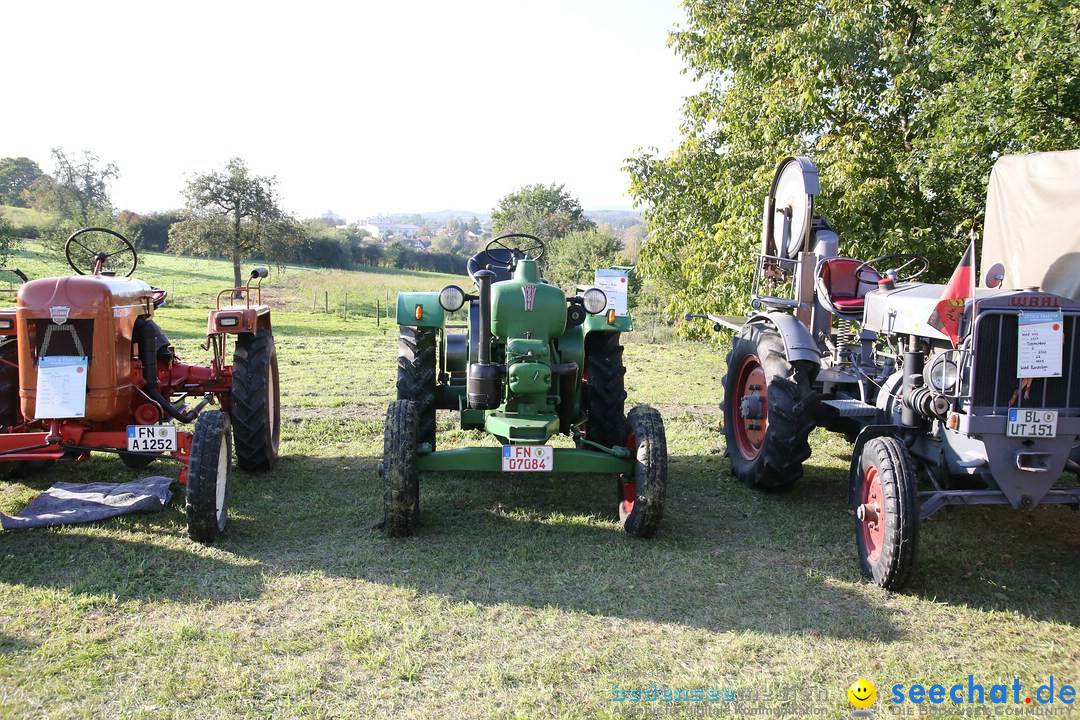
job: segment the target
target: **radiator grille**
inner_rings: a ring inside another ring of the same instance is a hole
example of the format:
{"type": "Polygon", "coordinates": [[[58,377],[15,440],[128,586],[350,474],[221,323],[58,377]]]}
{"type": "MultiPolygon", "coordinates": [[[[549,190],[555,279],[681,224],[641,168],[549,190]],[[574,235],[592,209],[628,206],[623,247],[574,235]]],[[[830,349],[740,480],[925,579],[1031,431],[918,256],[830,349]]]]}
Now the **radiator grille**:
{"type": "Polygon", "coordinates": [[[1074,367],[1080,355],[1080,335],[1077,315],[1064,315],[1064,343],[1062,359],[1062,376],[1058,378],[1034,378],[1026,390],[1022,389],[1021,380],[1016,377],[1019,329],[1017,314],[988,311],[980,314],[976,338],[972,401],[975,406],[990,406],[1000,409],[1011,407],[1080,409],[1080,373],[1074,367]]]}
{"type": "Polygon", "coordinates": [[[93,349],[93,319],[75,319],[63,324],[57,324],[48,319],[30,320],[34,349],[37,357],[54,356],[78,356],[85,355],[88,359],[92,357],[93,349]]]}

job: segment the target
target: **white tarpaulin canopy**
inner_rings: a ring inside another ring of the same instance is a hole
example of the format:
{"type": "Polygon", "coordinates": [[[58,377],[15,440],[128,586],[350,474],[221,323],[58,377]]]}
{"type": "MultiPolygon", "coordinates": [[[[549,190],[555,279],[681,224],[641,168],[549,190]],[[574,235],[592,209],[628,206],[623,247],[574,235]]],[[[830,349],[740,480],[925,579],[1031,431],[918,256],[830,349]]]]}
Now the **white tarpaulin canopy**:
{"type": "Polygon", "coordinates": [[[1080,150],[1002,156],[995,164],[989,182],[980,274],[984,274],[995,263],[1001,263],[1005,269],[1004,288],[1039,287],[1048,292],[1080,300],[1080,150]]]}

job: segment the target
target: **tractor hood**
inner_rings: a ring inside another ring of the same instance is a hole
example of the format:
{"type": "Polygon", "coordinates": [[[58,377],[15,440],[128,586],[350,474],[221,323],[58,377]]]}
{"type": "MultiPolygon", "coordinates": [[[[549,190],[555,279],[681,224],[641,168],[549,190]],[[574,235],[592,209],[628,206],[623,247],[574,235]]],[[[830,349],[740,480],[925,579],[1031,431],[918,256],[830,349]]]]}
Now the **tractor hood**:
{"type": "Polygon", "coordinates": [[[530,337],[540,339],[548,339],[561,336],[565,330],[567,315],[566,295],[557,287],[543,282],[539,277],[537,265],[534,260],[526,258],[518,261],[512,279],[494,283],[491,288],[492,300],[492,334],[499,338],[530,337]]]}
{"type": "Polygon", "coordinates": [[[989,181],[980,272],[984,275],[993,264],[1000,263],[1005,267],[1003,286],[1007,288],[1041,288],[1044,292],[1080,300],[1080,150],[1002,156],[995,164],[989,181]]]}

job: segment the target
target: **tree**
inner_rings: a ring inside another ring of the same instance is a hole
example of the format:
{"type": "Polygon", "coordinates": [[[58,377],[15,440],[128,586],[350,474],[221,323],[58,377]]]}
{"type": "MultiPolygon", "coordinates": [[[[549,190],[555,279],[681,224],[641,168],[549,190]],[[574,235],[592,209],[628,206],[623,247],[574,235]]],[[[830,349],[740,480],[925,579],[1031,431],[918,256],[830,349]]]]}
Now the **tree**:
{"type": "Polygon", "coordinates": [[[40,167],[33,161],[25,157],[8,158],[0,158],[0,204],[23,207],[27,207],[27,200],[22,196],[33,182],[44,175],[40,167]]]}
{"type": "Polygon", "coordinates": [[[525,186],[503,197],[491,214],[496,235],[513,232],[533,234],[545,241],[555,241],[571,232],[593,229],[594,225],[585,215],[580,203],[565,190],[565,185],[548,185],[538,184],[525,186]]]}
{"type": "MultiPolygon", "coordinates": [[[[4,217],[0,214],[0,266],[6,265],[10,256],[12,248],[17,241],[17,237],[16,232],[12,224],[4,217]]],[[[10,280],[10,276],[7,278],[2,278],[10,280]]]]}
{"type": "Polygon", "coordinates": [[[563,287],[572,290],[577,283],[591,284],[594,270],[598,268],[605,268],[617,264],[621,248],[621,242],[613,234],[593,229],[573,232],[562,238],[551,248],[551,255],[546,264],[546,274],[550,281],[563,287]]]}
{"type": "Polygon", "coordinates": [[[109,163],[102,164],[102,159],[86,150],[79,154],[70,154],[60,147],[50,149],[55,164],[52,176],[52,190],[55,200],[54,209],[62,218],[73,221],[77,224],[87,224],[95,215],[112,210],[109,188],[110,182],[120,175],[116,165],[109,163]]]}
{"type": "Polygon", "coordinates": [[[780,12],[765,2],[716,3],[709,0],[684,0],[688,24],[671,35],[671,43],[703,89],[685,101],[681,145],[666,158],[647,150],[627,161],[632,193],[644,211],[652,238],[641,250],[641,267],[674,293],[671,311],[715,309],[732,312],[745,309],[761,225],[761,206],[778,160],[789,154],[809,155],[820,169],[822,190],[816,205],[840,233],[842,253],[866,259],[889,251],[927,254],[940,278],[954,267],[970,232],[981,230],[987,176],[998,154],[1080,147],[1080,11],[1075,4],[1043,0],[976,0],[947,4],[911,0],[889,3],[791,1],[780,12]]]}
{"type": "Polygon", "coordinates": [[[298,245],[301,235],[298,223],[280,208],[275,188],[277,178],[253,175],[241,158],[233,158],[227,162],[223,172],[215,171],[193,177],[184,192],[187,202],[184,220],[171,226],[169,233],[169,249],[176,253],[221,254],[232,259],[235,287],[242,285],[241,262],[256,253],[272,261],[281,262],[298,245]]]}

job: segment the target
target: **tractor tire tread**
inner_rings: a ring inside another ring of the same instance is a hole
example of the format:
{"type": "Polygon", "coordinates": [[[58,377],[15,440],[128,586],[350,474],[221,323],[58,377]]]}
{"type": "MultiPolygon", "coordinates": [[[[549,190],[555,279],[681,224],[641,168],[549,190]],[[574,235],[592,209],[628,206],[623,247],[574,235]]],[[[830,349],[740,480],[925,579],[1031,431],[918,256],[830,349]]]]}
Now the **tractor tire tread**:
{"type": "Polygon", "coordinates": [[[277,461],[280,432],[280,388],[268,388],[268,382],[278,383],[276,344],[270,329],[261,329],[254,333],[242,333],[237,338],[234,352],[231,397],[231,412],[237,464],[243,470],[264,471],[271,470],[277,461]],[[272,390],[275,394],[275,404],[271,409],[268,394],[272,390]]]}
{"type": "Polygon", "coordinates": [[[586,393],[588,420],[586,427],[586,439],[607,447],[613,447],[622,443],[626,434],[625,400],[627,396],[624,384],[626,369],[623,363],[623,348],[620,342],[621,332],[594,332],[585,337],[585,352],[588,375],[585,389],[586,393]]]}
{"type": "Polygon", "coordinates": [[[634,474],[636,486],[636,494],[632,512],[627,515],[620,500],[620,521],[627,534],[639,538],[654,538],[662,519],[666,499],[668,471],[668,458],[664,426],[659,411],[647,405],[639,405],[632,408],[628,414],[626,422],[629,430],[634,433],[637,443],[634,474]]]}
{"type": "Polygon", "coordinates": [[[429,443],[434,450],[436,438],[436,333],[435,329],[403,326],[399,330],[397,369],[397,399],[414,401],[417,415],[416,443],[429,443]]]}

